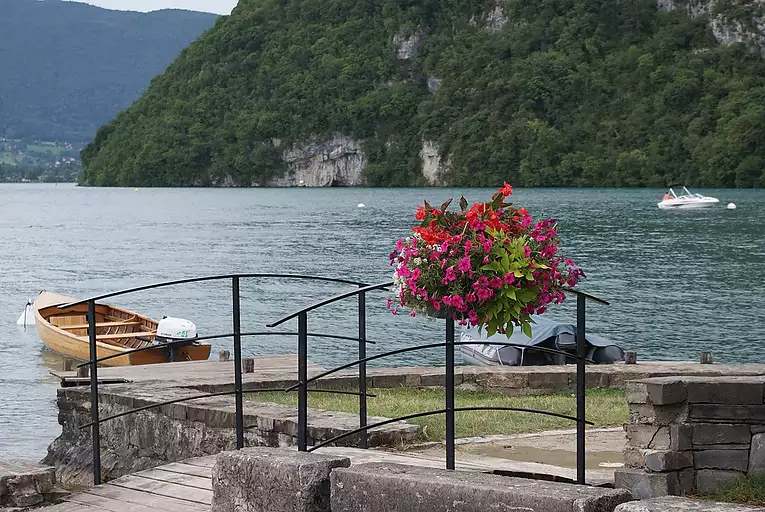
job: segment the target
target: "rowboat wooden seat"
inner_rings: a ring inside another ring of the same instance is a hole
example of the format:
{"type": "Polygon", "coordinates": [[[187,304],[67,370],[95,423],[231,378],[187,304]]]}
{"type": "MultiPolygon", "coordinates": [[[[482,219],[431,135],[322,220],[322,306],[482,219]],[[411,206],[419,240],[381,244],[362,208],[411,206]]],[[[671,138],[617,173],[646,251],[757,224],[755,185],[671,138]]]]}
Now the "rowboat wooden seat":
{"type": "MultiPolygon", "coordinates": [[[[141,325],[141,322],[136,320],[137,321],[125,321],[103,322],[96,322],[96,328],[116,327],[121,326],[141,325]]],[[[70,325],[58,326],[62,329],[69,330],[81,329],[85,329],[89,328],[89,324],[76,324],[74,325],[70,325]]]]}
{"type": "MultiPolygon", "coordinates": [[[[125,333],[115,334],[101,335],[97,335],[97,340],[113,340],[126,339],[138,337],[147,337],[156,336],[156,331],[148,331],[146,332],[139,332],[125,333]]],[[[82,336],[79,338],[90,339],[86,336],[82,336]]]]}

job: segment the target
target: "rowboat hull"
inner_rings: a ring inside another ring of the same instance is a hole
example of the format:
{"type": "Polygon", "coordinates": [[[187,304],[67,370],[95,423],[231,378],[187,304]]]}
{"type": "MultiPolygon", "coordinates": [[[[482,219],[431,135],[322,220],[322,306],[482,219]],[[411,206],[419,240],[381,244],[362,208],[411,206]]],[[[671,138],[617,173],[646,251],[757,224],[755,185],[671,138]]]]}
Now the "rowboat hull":
{"type": "MultiPolygon", "coordinates": [[[[152,340],[156,337],[157,321],[124,309],[102,304],[96,304],[97,341],[96,346],[97,357],[118,356],[102,362],[101,366],[123,366],[162,363],[170,361],[170,350],[160,344],[153,348],[130,354],[118,355],[134,349],[151,345],[138,337],[152,340]]],[[[36,298],[34,306],[35,319],[38,333],[44,344],[51,350],[69,358],[84,361],[90,360],[90,351],[87,322],[87,304],[59,310],[58,305],[77,301],[75,298],[44,291],[36,298]]],[[[176,348],[176,360],[180,361],[209,359],[210,345],[205,343],[196,343],[191,345],[176,348]]]]}

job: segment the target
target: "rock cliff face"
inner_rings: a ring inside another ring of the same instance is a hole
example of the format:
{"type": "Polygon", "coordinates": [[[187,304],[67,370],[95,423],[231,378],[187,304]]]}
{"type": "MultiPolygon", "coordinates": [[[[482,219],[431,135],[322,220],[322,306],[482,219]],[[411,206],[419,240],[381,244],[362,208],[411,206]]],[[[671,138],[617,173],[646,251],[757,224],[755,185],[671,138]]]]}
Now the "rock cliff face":
{"type": "Polygon", "coordinates": [[[336,134],[332,139],[324,141],[312,141],[284,151],[282,158],[287,163],[288,171],[286,175],[271,181],[268,185],[275,186],[298,186],[323,187],[360,186],[364,184],[361,173],[367,161],[360,142],[351,138],[336,134]]]}
{"type": "Polygon", "coordinates": [[[765,58],[765,0],[657,0],[657,8],[665,11],[680,10],[692,17],[703,15],[708,15],[710,20],[710,27],[716,39],[722,44],[743,43],[759,53],[765,58]]]}
{"type": "Polygon", "coordinates": [[[442,177],[444,173],[448,170],[449,162],[442,162],[439,145],[431,141],[424,141],[420,153],[423,175],[429,185],[436,186],[444,184],[442,177]]]}

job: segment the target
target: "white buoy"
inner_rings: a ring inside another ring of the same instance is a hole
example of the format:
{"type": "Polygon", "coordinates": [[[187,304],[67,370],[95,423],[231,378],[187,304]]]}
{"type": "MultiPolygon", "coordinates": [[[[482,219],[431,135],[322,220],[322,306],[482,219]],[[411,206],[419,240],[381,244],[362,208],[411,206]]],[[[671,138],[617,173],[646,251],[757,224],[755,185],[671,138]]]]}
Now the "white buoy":
{"type": "Polygon", "coordinates": [[[728,210],[733,210],[737,208],[736,204],[731,202],[731,203],[728,204],[727,207],[728,210]]]}
{"type": "Polygon", "coordinates": [[[364,203],[360,203],[356,206],[359,208],[365,208],[365,204],[364,203]]]}
{"type": "Polygon", "coordinates": [[[28,299],[25,309],[22,313],[17,321],[17,325],[24,326],[31,326],[35,325],[35,317],[33,307],[33,303],[32,299],[28,299]]]}

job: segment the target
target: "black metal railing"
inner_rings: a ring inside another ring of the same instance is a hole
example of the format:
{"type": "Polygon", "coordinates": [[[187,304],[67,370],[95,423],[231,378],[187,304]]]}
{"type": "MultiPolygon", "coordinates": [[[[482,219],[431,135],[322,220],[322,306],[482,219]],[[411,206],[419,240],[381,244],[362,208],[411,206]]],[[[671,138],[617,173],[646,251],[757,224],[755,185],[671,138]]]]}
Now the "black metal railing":
{"type": "Polygon", "coordinates": [[[455,469],[455,413],[464,411],[487,410],[512,411],[546,415],[572,420],[577,423],[577,483],[585,484],[585,426],[593,424],[586,420],[586,385],[585,364],[592,361],[586,358],[585,313],[587,300],[607,305],[606,301],[573,289],[564,289],[568,293],[575,294],[577,298],[576,354],[544,347],[531,347],[509,342],[491,344],[530,349],[563,356],[576,361],[576,417],[542,410],[497,406],[475,407],[455,407],[455,346],[476,343],[455,341],[455,320],[446,317],[444,342],[423,344],[388,351],[369,356],[366,351],[366,345],[375,343],[367,339],[366,306],[367,293],[385,289],[391,286],[392,281],[369,285],[351,280],[289,274],[230,274],[178,280],[143,286],[106,294],[59,306],[62,310],[87,303],[90,352],[90,361],[78,366],[90,366],[91,406],[91,421],[79,428],[91,428],[93,448],[93,468],[95,485],[101,484],[100,443],[100,424],[115,418],[169,404],[217,396],[235,395],[235,414],[236,448],[241,449],[244,445],[244,431],[249,427],[244,425],[241,340],[245,337],[258,336],[297,336],[297,383],[286,388],[255,389],[247,392],[298,391],[298,451],[312,451],[357,434],[359,447],[368,447],[368,430],[391,423],[444,413],[446,422],[446,469],[455,469]],[[230,279],[232,288],[232,333],[197,337],[195,341],[214,339],[233,338],[234,352],[234,390],[230,391],[200,394],[149,405],[103,418],[99,418],[98,397],[98,363],[145,350],[162,350],[178,345],[187,344],[189,340],[174,340],[157,346],[143,347],[100,358],[97,357],[96,320],[96,302],[103,299],[152,289],[182,284],[230,279]],[[445,377],[445,408],[437,410],[421,412],[368,424],[367,399],[375,396],[367,392],[367,362],[404,353],[444,347],[445,377]],[[297,319],[297,331],[267,331],[241,332],[240,280],[245,278],[270,278],[312,280],[338,284],[349,284],[357,288],[327,298],[296,311],[266,325],[270,330],[292,320],[297,319]],[[308,421],[308,392],[320,392],[359,395],[359,428],[322,441],[309,448],[308,421]],[[308,313],[328,305],[357,296],[358,306],[358,337],[312,332],[308,331],[308,313]],[[358,342],[358,358],[308,378],[308,340],[311,336],[358,342]],[[358,367],[358,392],[308,387],[328,376],[353,367],[358,367]]]}

